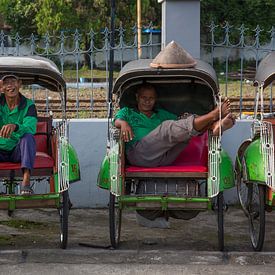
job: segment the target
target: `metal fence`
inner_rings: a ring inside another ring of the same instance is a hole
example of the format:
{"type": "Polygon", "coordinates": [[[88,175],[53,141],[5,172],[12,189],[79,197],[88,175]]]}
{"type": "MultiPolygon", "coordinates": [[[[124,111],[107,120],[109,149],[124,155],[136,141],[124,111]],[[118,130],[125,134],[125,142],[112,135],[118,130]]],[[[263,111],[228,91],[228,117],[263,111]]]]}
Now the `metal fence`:
{"type": "MultiPolygon", "coordinates": [[[[32,34],[28,37],[23,37],[18,34],[8,35],[1,31],[0,36],[0,56],[7,56],[38,55],[46,57],[52,60],[56,63],[66,80],[68,89],[68,108],[69,116],[78,118],[87,117],[102,117],[106,116],[107,103],[108,75],[110,44],[110,31],[107,27],[98,32],[91,31],[87,33],[76,30],[74,32],[62,31],[57,35],[46,34],[42,36],[37,36],[32,34]]],[[[201,58],[213,65],[219,76],[221,91],[224,96],[230,96],[236,104],[236,112],[240,113],[251,108],[253,97],[253,89],[250,84],[260,59],[275,48],[275,28],[271,26],[270,30],[262,30],[259,25],[253,30],[249,30],[243,25],[236,27],[232,26],[227,23],[223,26],[218,26],[211,22],[209,32],[201,34],[201,58]]],[[[129,28],[119,26],[115,31],[115,44],[114,51],[116,72],[120,70],[125,63],[138,58],[137,27],[129,28]]],[[[48,91],[39,89],[31,86],[30,94],[38,106],[39,111],[45,113],[53,112],[54,117],[58,117],[60,100],[48,91]]],[[[143,28],[142,41],[142,58],[154,58],[159,51],[161,46],[160,31],[155,30],[152,23],[143,28]]],[[[272,88],[270,88],[268,108],[272,111],[273,99],[272,88]]]]}
{"type": "MultiPolygon", "coordinates": [[[[207,36],[208,41],[201,43],[202,53],[202,58],[212,64],[218,74],[220,81],[220,85],[223,95],[231,98],[235,104],[235,111],[237,111],[241,117],[244,110],[252,112],[254,103],[255,90],[252,86],[252,82],[255,76],[259,61],[268,53],[275,50],[275,29],[272,25],[269,30],[263,30],[260,26],[256,26],[253,30],[246,28],[243,24],[238,27],[231,26],[227,21],[224,26],[216,26],[213,21],[209,27],[209,32],[207,36]]],[[[273,112],[273,95],[272,86],[271,84],[269,95],[266,96],[266,111],[273,112]]]]}
{"type": "MultiPolygon", "coordinates": [[[[1,31],[0,36],[0,56],[24,56],[39,55],[50,59],[56,63],[65,79],[69,90],[68,95],[68,110],[70,117],[94,117],[106,115],[106,98],[108,87],[108,73],[110,49],[110,31],[107,27],[98,32],[92,30],[87,33],[82,32],[78,30],[73,31],[62,31],[57,35],[51,35],[47,33],[43,36],[37,36],[32,34],[28,37],[22,37],[17,33],[14,35],[9,35],[1,31]]],[[[127,29],[120,25],[115,31],[115,43],[114,52],[116,73],[124,66],[127,62],[138,58],[137,27],[135,26],[127,29]]],[[[160,31],[156,30],[151,23],[143,28],[142,35],[142,43],[140,46],[142,50],[142,58],[153,58],[160,51],[160,31]]],[[[31,89],[31,96],[38,106],[40,112],[48,113],[53,110],[53,116],[57,117],[60,111],[59,100],[55,95],[46,90],[42,91],[34,86],[31,89]]]]}

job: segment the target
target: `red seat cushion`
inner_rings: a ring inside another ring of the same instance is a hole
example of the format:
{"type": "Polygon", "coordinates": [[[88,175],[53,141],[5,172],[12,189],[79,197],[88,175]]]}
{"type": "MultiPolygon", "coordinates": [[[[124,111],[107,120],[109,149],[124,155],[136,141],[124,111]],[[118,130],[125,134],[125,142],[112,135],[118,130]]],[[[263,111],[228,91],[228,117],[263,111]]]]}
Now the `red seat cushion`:
{"type": "Polygon", "coordinates": [[[126,167],[126,172],[169,172],[167,173],[174,172],[208,172],[208,137],[207,132],[202,135],[194,137],[190,140],[189,144],[184,149],[173,163],[169,166],[152,167],[148,167],[130,166],[126,167]]]}
{"type": "MultiPolygon", "coordinates": [[[[52,168],[54,165],[54,161],[52,157],[51,157],[47,154],[43,152],[38,152],[37,151],[34,165],[34,169],[39,168],[52,168]]],[[[21,169],[21,163],[5,162],[0,162],[0,170],[17,170],[21,169]]]]}
{"type": "Polygon", "coordinates": [[[126,167],[125,171],[128,172],[136,172],[134,173],[143,172],[147,172],[151,173],[158,172],[165,172],[169,173],[176,172],[207,172],[208,170],[207,166],[202,166],[194,165],[195,166],[190,165],[174,166],[170,165],[172,166],[168,166],[152,167],[153,168],[148,167],[130,166],[126,167]]]}
{"type": "MultiPolygon", "coordinates": [[[[36,149],[36,156],[34,165],[34,169],[36,169],[53,168],[54,164],[54,160],[53,159],[48,153],[48,125],[47,121],[39,121],[37,124],[36,135],[35,133],[36,149]]],[[[21,168],[21,163],[5,162],[0,162],[0,170],[20,170],[21,168]]]]}
{"type": "Polygon", "coordinates": [[[54,161],[52,157],[47,154],[43,152],[38,152],[37,151],[34,165],[34,169],[37,168],[50,168],[54,166],[54,161]]]}
{"type": "Polygon", "coordinates": [[[37,127],[35,136],[36,146],[36,150],[37,152],[41,152],[48,153],[48,137],[47,132],[48,134],[47,128],[48,126],[46,121],[41,121],[37,123],[37,127]]]}
{"type": "Polygon", "coordinates": [[[47,126],[47,121],[38,121],[37,124],[36,133],[45,134],[47,134],[48,131],[47,130],[48,124],[47,126]]]}
{"type": "Polygon", "coordinates": [[[0,162],[0,170],[17,170],[21,169],[21,165],[20,163],[6,162],[0,162]]]}
{"type": "Polygon", "coordinates": [[[46,153],[48,152],[47,143],[47,135],[41,134],[37,134],[33,137],[35,137],[36,145],[36,151],[38,152],[42,152],[46,153]]]}

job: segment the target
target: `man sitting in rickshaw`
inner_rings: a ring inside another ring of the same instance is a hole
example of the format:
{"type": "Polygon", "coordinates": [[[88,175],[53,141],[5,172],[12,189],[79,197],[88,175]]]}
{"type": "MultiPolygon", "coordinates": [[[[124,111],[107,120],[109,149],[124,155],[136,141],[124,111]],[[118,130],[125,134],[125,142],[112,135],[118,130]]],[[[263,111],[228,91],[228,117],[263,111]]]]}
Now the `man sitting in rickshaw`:
{"type": "Polygon", "coordinates": [[[32,100],[26,98],[19,92],[21,85],[21,80],[15,75],[8,74],[10,75],[4,75],[0,81],[0,88],[2,92],[0,99],[0,162],[21,162],[21,166],[23,174],[23,179],[20,190],[21,190],[21,195],[28,195],[34,193],[30,185],[30,174],[33,167],[36,153],[36,146],[34,136],[37,124],[37,113],[36,108],[32,100]]]}
{"type": "Polygon", "coordinates": [[[188,114],[178,119],[176,115],[163,109],[156,109],[155,105],[157,98],[157,93],[155,87],[149,83],[145,83],[138,87],[136,95],[137,108],[132,108],[124,107],[117,113],[114,119],[114,125],[121,130],[122,138],[126,143],[126,155],[128,160],[131,165],[147,167],[167,166],[173,163],[173,162],[182,151],[192,137],[201,134],[207,130],[211,129],[214,135],[218,135],[220,126],[221,126],[222,132],[230,128],[234,125],[235,120],[230,110],[230,103],[228,99],[223,102],[221,108],[221,120],[219,120],[219,108],[217,107],[207,114],[200,116],[188,114]]]}

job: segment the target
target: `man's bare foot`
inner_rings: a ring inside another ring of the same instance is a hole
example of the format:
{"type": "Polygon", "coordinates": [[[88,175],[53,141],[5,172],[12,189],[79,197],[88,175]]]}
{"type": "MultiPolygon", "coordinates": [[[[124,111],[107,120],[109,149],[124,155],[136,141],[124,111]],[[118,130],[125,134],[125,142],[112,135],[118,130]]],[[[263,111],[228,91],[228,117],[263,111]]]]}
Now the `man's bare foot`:
{"type": "MultiPolygon", "coordinates": [[[[219,120],[220,116],[220,110],[219,106],[215,108],[215,109],[208,113],[204,115],[195,117],[193,122],[193,126],[195,130],[196,130],[199,132],[203,132],[209,129],[213,129],[216,122],[219,120]]],[[[221,117],[223,118],[227,116],[230,112],[230,101],[226,98],[222,104],[221,107],[221,117]]]]}
{"type": "Polygon", "coordinates": [[[213,130],[213,135],[219,135],[219,128],[221,124],[221,133],[222,133],[227,130],[233,127],[235,123],[235,119],[232,113],[229,113],[220,121],[215,122],[213,125],[212,132],[213,130]]]}
{"type": "MultiPolygon", "coordinates": [[[[224,98],[226,99],[222,102],[221,107],[221,117],[222,119],[226,117],[231,111],[230,104],[230,102],[228,98],[224,98]]],[[[218,105],[212,112],[213,112],[215,117],[215,121],[219,119],[219,115],[220,109],[218,105]]]]}

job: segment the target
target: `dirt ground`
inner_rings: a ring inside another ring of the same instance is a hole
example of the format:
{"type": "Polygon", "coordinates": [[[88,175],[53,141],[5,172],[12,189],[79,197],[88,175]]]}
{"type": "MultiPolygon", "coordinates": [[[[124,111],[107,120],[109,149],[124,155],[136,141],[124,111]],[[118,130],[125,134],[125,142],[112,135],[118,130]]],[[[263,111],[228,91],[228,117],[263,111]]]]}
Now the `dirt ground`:
{"type": "MultiPolygon", "coordinates": [[[[121,242],[120,249],[124,250],[133,249],[138,251],[155,249],[160,250],[168,250],[217,251],[217,220],[213,211],[202,212],[196,217],[190,220],[170,220],[170,229],[152,229],[139,226],[136,222],[135,212],[124,212],[122,223],[121,242]]],[[[14,212],[13,217],[9,217],[6,211],[1,211],[0,216],[0,244],[1,250],[15,249],[48,248],[58,248],[59,244],[59,217],[56,209],[38,209],[34,210],[18,210],[14,212]]],[[[80,243],[102,246],[109,246],[108,209],[71,209],[69,220],[69,234],[68,249],[80,248],[80,243]]],[[[241,209],[230,207],[225,214],[225,246],[227,251],[252,251],[249,236],[248,221],[241,209]]],[[[267,213],[265,245],[263,251],[275,251],[275,230],[273,230],[275,223],[275,212],[267,213]]]]}

